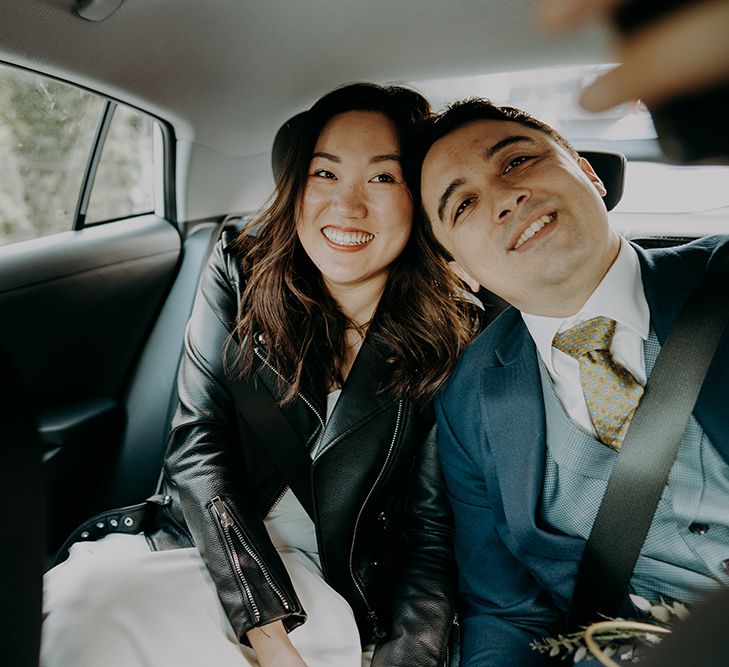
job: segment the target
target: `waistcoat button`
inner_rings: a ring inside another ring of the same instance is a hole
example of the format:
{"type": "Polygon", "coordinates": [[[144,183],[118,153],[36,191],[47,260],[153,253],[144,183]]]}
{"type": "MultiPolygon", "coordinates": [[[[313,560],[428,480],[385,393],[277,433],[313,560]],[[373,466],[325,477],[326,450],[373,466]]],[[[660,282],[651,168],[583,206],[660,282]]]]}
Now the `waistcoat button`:
{"type": "Polygon", "coordinates": [[[705,523],[694,522],[689,525],[689,531],[694,534],[703,535],[709,530],[709,525],[705,523]]]}

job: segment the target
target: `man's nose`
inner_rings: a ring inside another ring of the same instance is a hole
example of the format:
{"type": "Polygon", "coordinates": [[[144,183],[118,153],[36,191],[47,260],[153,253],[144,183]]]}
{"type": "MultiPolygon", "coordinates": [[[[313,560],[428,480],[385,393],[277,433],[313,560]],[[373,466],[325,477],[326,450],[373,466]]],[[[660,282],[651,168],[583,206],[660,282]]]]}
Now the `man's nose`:
{"type": "Polygon", "coordinates": [[[496,204],[494,218],[499,223],[505,222],[522,206],[529,200],[530,194],[528,189],[521,187],[505,187],[499,194],[496,204]]]}
{"type": "Polygon", "coordinates": [[[338,189],[335,200],[335,208],[341,215],[351,218],[361,218],[365,216],[367,211],[366,203],[363,191],[361,185],[357,184],[342,184],[338,189]]]}

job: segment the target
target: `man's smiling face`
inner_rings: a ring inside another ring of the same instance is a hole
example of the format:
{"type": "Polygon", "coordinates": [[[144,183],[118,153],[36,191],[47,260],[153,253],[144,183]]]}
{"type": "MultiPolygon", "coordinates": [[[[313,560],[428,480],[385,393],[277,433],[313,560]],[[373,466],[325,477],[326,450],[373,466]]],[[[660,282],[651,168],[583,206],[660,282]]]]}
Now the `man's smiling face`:
{"type": "Polygon", "coordinates": [[[512,121],[476,120],[465,124],[435,142],[423,162],[421,187],[423,204],[436,238],[461,266],[480,283],[525,312],[549,315],[573,314],[569,310],[578,310],[607,271],[618,252],[618,239],[608,226],[607,212],[601,200],[606,191],[587,161],[576,158],[542,131],[512,121]]]}

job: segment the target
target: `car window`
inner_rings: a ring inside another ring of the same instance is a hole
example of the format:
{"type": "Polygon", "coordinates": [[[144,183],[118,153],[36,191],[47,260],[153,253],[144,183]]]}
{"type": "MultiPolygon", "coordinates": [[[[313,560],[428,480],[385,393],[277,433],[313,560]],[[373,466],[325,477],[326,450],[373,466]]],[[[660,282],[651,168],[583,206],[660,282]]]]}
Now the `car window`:
{"type": "Polygon", "coordinates": [[[628,162],[625,180],[625,190],[622,200],[614,210],[618,212],[665,213],[673,214],[724,211],[729,207],[729,167],[721,166],[683,166],[660,164],[649,162],[628,162]]]}
{"type": "Polygon", "coordinates": [[[85,219],[85,224],[90,224],[139,214],[152,212],[154,207],[153,194],[154,170],[153,147],[153,131],[154,121],[148,116],[125,106],[116,106],[113,115],[96,174],[85,219]]]}
{"type": "Polygon", "coordinates": [[[34,238],[70,229],[96,127],[104,103],[103,99],[85,91],[27,71],[0,66],[0,212],[0,244],[34,238]]]}
{"type": "Polygon", "coordinates": [[[139,112],[110,102],[103,97],[63,82],[28,71],[0,64],[0,222],[0,245],[36,238],[81,227],[84,223],[83,204],[79,215],[79,203],[89,199],[82,194],[93,184],[98,191],[92,191],[89,223],[153,211],[153,119],[139,112]],[[112,120],[105,133],[101,131],[105,116],[112,120]],[[100,160],[92,159],[92,151],[102,151],[100,160]],[[92,178],[98,162],[97,178],[92,178]]]}

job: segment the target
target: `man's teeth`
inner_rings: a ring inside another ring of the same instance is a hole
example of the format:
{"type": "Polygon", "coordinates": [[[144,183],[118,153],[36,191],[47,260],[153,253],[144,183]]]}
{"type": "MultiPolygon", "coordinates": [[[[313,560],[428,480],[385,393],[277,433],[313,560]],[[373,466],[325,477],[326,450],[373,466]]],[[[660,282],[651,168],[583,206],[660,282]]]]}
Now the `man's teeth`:
{"type": "Polygon", "coordinates": [[[339,245],[343,245],[352,246],[361,245],[370,241],[375,238],[374,234],[358,232],[347,232],[340,230],[329,228],[325,228],[321,231],[327,239],[339,245]]]}
{"type": "Polygon", "coordinates": [[[539,231],[546,225],[554,220],[556,214],[549,214],[541,217],[526,228],[517,241],[513,249],[517,249],[525,242],[539,231]]]}

